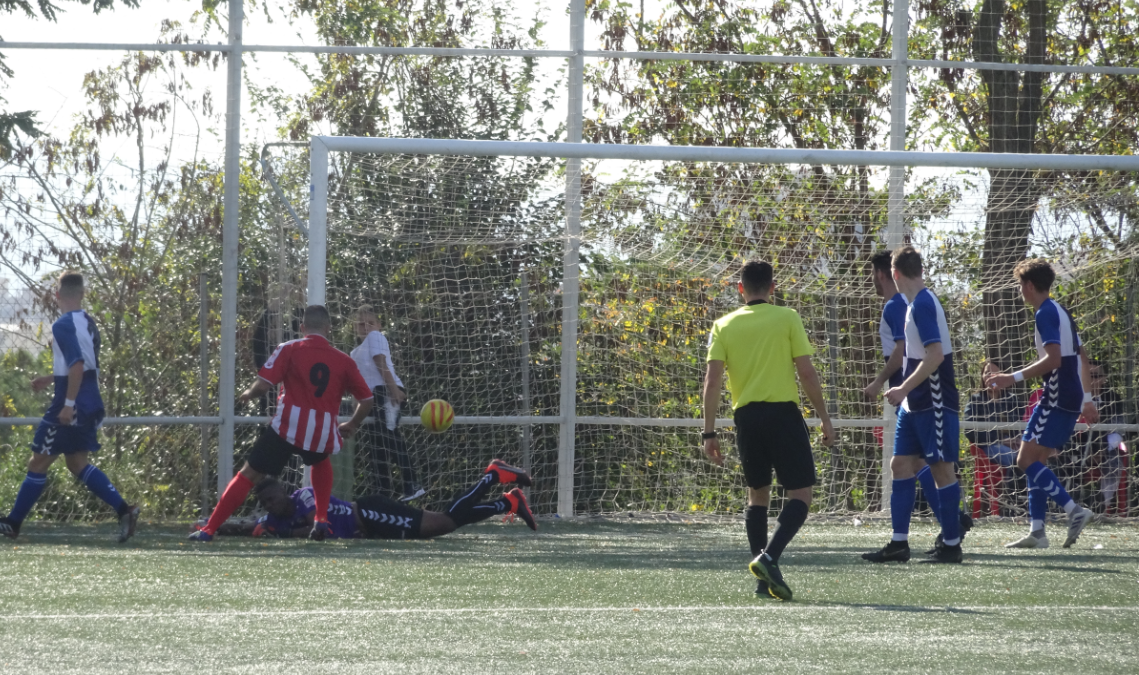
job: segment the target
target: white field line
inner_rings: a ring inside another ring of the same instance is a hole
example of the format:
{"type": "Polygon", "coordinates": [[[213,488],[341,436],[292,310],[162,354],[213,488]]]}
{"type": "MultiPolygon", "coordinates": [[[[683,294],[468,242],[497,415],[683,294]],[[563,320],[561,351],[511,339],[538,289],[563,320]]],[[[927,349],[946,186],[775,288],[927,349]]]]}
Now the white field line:
{"type": "Polygon", "coordinates": [[[68,614],[0,614],[0,621],[23,620],[113,620],[260,617],[404,615],[447,615],[531,613],[617,613],[743,611],[826,611],[848,612],[854,610],[889,611],[897,609],[952,613],[957,612],[998,612],[1002,613],[1026,611],[1107,612],[1139,612],[1139,605],[1101,606],[1010,606],[1006,605],[992,606],[927,606],[858,604],[844,605],[816,605],[797,603],[775,605],[777,609],[769,603],[761,606],[735,606],[715,605],[711,606],[579,607],[448,608],[392,608],[325,610],[263,610],[208,612],[163,612],[68,614]]]}

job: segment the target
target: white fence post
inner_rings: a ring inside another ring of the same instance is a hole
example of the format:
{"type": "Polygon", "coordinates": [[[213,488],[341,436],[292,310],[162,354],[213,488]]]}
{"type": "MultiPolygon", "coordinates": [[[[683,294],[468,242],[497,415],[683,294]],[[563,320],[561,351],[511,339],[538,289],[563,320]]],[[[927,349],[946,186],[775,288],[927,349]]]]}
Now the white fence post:
{"type": "MultiPolygon", "coordinates": [[[[565,198],[567,215],[562,300],[560,415],[565,419],[561,422],[558,455],[558,489],[557,512],[564,517],[574,516],[574,477],[575,455],[577,342],[579,306],[579,267],[581,224],[581,158],[567,159],[565,198]]],[[[582,138],[585,0],[570,0],[570,47],[574,55],[569,58],[567,140],[571,143],[581,143],[582,138]]]]}
{"type": "Polygon", "coordinates": [[[241,103],[243,6],[242,0],[229,0],[229,44],[231,49],[227,57],[227,93],[224,174],[221,331],[220,342],[219,413],[222,420],[218,441],[218,492],[220,496],[233,476],[234,427],[235,409],[237,309],[239,227],[241,103]]]}
{"type": "MultiPolygon", "coordinates": [[[[892,55],[894,64],[891,68],[891,117],[890,150],[899,152],[906,150],[907,94],[908,72],[908,0],[894,0],[894,13],[892,31],[892,55]]],[[[905,232],[905,166],[891,166],[889,170],[888,195],[888,223],[886,237],[886,248],[893,250],[903,245],[905,232]]],[[[883,402],[885,424],[883,430],[881,504],[882,511],[888,511],[892,487],[892,474],[890,463],[894,451],[896,410],[890,404],[883,402]]]]}

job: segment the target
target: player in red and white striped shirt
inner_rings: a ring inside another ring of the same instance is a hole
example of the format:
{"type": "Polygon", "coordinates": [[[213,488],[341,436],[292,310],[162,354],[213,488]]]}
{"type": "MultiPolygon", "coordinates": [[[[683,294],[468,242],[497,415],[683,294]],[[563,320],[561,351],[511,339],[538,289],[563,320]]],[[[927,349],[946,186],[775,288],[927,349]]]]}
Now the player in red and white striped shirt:
{"type": "Polygon", "coordinates": [[[291,456],[296,454],[310,468],[317,515],[309,538],[321,540],[329,533],[327,514],[333,479],[332,466],[326,459],[340,450],[343,436],[351,436],[370,412],[374,398],[351,357],[331,346],[326,336],[332,323],[326,308],[317,304],[305,308],[301,330],[305,337],[281,344],[261,369],[258,381],[240,396],[242,403],[259,397],[275,385],[282,385],[276,414],[248,454],[244,466],[228,485],[205,526],[190,536],[193,541],[211,541],[220,526],[245,500],[252,488],[266,477],[279,475],[291,456]],[[358,402],[352,419],[342,424],[336,424],[343,393],[350,393],[358,402]]]}

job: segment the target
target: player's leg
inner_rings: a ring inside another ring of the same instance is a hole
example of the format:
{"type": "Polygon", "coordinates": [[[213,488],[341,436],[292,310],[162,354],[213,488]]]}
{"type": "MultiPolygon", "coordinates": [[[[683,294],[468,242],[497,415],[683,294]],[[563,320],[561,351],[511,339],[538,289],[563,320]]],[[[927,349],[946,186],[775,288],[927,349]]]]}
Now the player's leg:
{"type": "Polygon", "coordinates": [[[1069,528],[1063,547],[1067,548],[1074,544],[1092,516],[1092,512],[1075,502],[1046,463],[1070,438],[1080,415],[1054,408],[1045,409],[1043,405],[1038,405],[1028,423],[1017,459],[1017,466],[1024,470],[1028,479],[1067,512],[1069,528]]]}
{"type": "MultiPolygon", "coordinates": [[[[750,560],[754,561],[768,544],[768,515],[773,470],[769,458],[756,443],[757,433],[763,421],[756,419],[759,414],[752,405],[739,408],[735,414],[737,450],[748,491],[748,508],[745,514],[745,525],[750,551],[750,560]]],[[[767,581],[760,577],[754,594],[760,598],[772,598],[767,581]]]]}
{"type": "Polygon", "coordinates": [[[767,430],[761,447],[781,484],[786,489],[786,501],[778,519],[778,524],[763,552],[753,560],[749,567],[754,575],[767,582],[770,594],[784,601],[792,600],[792,591],[783,578],[779,565],[779,561],[786,547],[796,535],[808,517],[816,475],[809,434],[798,405],[794,403],[779,403],[766,406],[763,428],[767,430]]]}
{"type": "Polygon", "coordinates": [[[941,508],[938,493],[938,488],[931,469],[923,460],[921,468],[917,471],[916,476],[917,483],[921,488],[923,497],[937,520],[940,523],[941,514],[939,509],[941,508]]]}
{"type": "Polygon", "coordinates": [[[205,526],[190,535],[191,540],[203,542],[211,541],[221,526],[244,502],[255,485],[269,475],[277,476],[287,463],[292,453],[281,446],[289,445],[268,427],[262,429],[261,434],[250,450],[241,469],[230,482],[219,499],[205,526]]]}
{"type": "Polygon", "coordinates": [[[70,472],[86,486],[88,490],[97,496],[115,510],[120,526],[118,541],[123,544],[134,534],[141,509],[136,505],[131,505],[126,502],[106,475],[97,467],[89,462],[89,453],[84,450],[65,454],[65,461],[70,472]]]}
{"type": "Polygon", "coordinates": [[[498,459],[493,459],[478,481],[470,488],[456,497],[446,509],[445,514],[460,526],[481,520],[494,514],[485,515],[485,509],[479,513],[479,517],[472,521],[473,515],[466,513],[476,506],[486,506],[481,504],[490,488],[495,485],[516,483],[520,485],[530,485],[532,481],[528,473],[519,468],[511,466],[498,459]]]}
{"type": "Polygon", "coordinates": [[[331,534],[331,530],[328,520],[328,514],[334,477],[330,454],[299,451],[297,453],[301,458],[304,464],[311,468],[310,477],[313,491],[314,509],[313,526],[309,534],[309,540],[322,541],[331,534]]]}
{"type": "Polygon", "coordinates": [[[1029,532],[1025,537],[1006,544],[1007,548],[1037,548],[1042,549],[1049,548],[1050,544],[1046,534],[1045,524],[1048,496],[1027,471],[1025,475],[1027,490],[1027,504],[1030,522],[1029,532]]]}
{"type": "Polygon", "coordinates": [[[892,531],[891,540],[882,549],[863,554],[861,558],[874,562],[907,562],[911,556],[908,541],[909,530],[916,497],[916,474],[924,464],[920,454],[921,445],[917,430],[916,414],[899,408],[896,426],[894,454],[891,459],[892,487],[890,500],[892,531]]]}
{"type": "Polygon", "coordinates": [[[58,455],[50,454],[54,441],[55,433],[51,434],[52,443],[46,446],[44,442],[47,435],[45,427],[55,427],[46,423],[41,423],[32,445],[33,453],[29,461],[26,475],[17,494],[13,507],[7,516],[0,519],[0,533],[10,538],[16,538],[23,522],[46,487],[47,471],[58,455]]]}
{"type": "Polygon", "coordinates": [[[448,524],[436,517],[444,514],[435,514],[427,519],[425,511],[382,495],[372,495],[359,498],[355,504],[362,537],[376,539],[422,539],[453,531],[454,522],[450,523],[452,529],[447,530],[448,524]],[[424,527],[426,519],[430,521],[428,529],[424,527]]]}
{"type": "Polygon", "coordinates": [[[932,413],[933,426],[923,432],[924,460],[929,464],[936,482],[941,508],[941,545],[936,547],[926,562],[937,563],[958,563],[962,562],[960,509],[961,499],[960,485],[956,472],[956,466],[960,456],[960,441],[959,418],[955,411],[936,409],[932,413]]]}
{"type": "Polygon", "coordinates": [[[426,492],[416,478],[406,443],[402,436],[399,427],[401,415],[400,406],[386,398],[382,407],[383,423],[380,429],[380,441],[386,446],[389,456],[394,456],[399,467],[402,484],[402,501],[409,501],[423,496],[426,492]]]}
{"type": "MultiPolygon", "coordinates": [[[[371,411],[372,423],[362,425],[357,434],[358,439],[357,453],[363,452],[366,456],[376,485],[376,490],[382,494],[392,494],[392,475],[390,463],[386,447],[381,443],[380,434],[383,424],[383,407],[376,404],[371,411]]],[[[381,400],[382,387],[373,390],[377,401],[381,400]]]]}

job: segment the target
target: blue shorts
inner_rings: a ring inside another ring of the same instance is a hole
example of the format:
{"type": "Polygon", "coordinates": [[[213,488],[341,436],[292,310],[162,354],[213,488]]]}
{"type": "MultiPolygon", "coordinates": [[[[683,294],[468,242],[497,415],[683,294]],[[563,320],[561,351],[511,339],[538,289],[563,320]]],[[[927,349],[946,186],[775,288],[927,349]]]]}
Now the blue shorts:
{"type": "Polygon", "coordinates": [[[98,440],[98,424],[64,425],[45,421],[41,421],[33,440],[31,447],[32,451],[39,454],[54,455],[64,455],[80,452],[97,452],[101,446],[98,440]]]}
{"type": "Polygon", "coordinates": [[[929,464],[940,462],[958,462],[960,457],[959,418],[957,411],[941,409],[934,409],[917,412],[908,412],[899,407],[897,414],[894,455],[903,456],[920,456],[929,464]]]}
{"type": "Polygon", "coordinates": [[[1044,447],[1060,450],[1071,438],[1081,413],[1072,412],[1056,408],[1046,408],[1042,405],[1038,405],[1031,416],[1021,440],[1037,443],[1044,447]]]}

